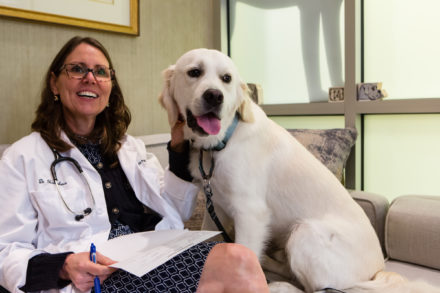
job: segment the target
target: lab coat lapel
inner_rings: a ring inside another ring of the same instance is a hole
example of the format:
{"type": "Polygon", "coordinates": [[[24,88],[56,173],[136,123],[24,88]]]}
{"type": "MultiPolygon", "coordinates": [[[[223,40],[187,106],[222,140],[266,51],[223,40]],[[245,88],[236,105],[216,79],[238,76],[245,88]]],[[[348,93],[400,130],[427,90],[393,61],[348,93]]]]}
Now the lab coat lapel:
{"type": "Polygon", "coordinates": [[[121,166],[130,182],[137,197],[145,204],[151,206],[153,199],[152,197],[160,196],[160,188],[161,184],[158,181],[160,177],[158,173],[160,170],[156,168],[150,168],[144,164],[148,165],[147,158],[143,158],[135,146],[129,143],[125,143],[118,153],[118,155],[121,166]],[[141,173],[139,169],[142,169],[141,173]]]}

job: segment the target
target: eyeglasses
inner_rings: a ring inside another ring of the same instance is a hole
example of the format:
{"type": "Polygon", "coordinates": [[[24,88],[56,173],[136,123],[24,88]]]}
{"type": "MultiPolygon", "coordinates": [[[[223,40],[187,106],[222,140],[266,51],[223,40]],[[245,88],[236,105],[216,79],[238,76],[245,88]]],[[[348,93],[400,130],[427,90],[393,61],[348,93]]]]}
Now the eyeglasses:
{"type": "Polygon", "coordinates": [[[84,64],[80,63],[73,63],[71,64],[64,64],[60,69],[60,71],[65,70],[69,78],[79,79],[81,80],[86,77],[86,76],[90,71],[98,82],[106,82],[112,80],[114,77],[114,70],[103,65],[96,65],[93,69],[89,68],[84,64]]]}

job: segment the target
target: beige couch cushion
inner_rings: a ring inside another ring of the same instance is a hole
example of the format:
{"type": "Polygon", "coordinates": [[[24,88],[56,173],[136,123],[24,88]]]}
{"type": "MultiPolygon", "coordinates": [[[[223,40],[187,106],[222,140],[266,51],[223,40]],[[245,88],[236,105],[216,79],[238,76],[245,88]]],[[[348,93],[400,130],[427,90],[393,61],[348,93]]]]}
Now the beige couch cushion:
{"type": "MultiPolygon", "coordinates": [[[[426,282],[432,285],[440,287],[440,271],[433,269],[417,265],[407,263],[399,261],[389,260],[385,264],[385,271],[388,271],[397,273],[412,281],[416,281],[418,280],[426,282]]],[[[423,293],[428,293],[427,291],[423,293]]]]}
{"type": "Polygon", "coordinates": [[[438,269],[440,269],[440,197],[426,196],[401,196],[392,202],[390,206],[386,221],[385,232],[385,244],[388,256],[392,259],[411,263],[438,269]]]}

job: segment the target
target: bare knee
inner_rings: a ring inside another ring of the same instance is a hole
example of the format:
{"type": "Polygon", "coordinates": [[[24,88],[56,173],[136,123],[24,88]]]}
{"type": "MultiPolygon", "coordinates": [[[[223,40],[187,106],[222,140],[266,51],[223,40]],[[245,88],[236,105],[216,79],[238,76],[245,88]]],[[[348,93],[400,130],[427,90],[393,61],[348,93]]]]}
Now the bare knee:
{"type": "Polygon", "coordinates": [[[250,266],[251,268],[255,265],[259,265],[258,259],[254,252],[249,249],[241,244],[231,243],[222,243],[214,246],[212,253],[217,254],[232,265],[238,265],[244,267],[250,266]]]}
{"type": "Polygon", "coordinates": [[[197,292],[201,293],[206,292],[259,292],[269,292],[264,274],[256,256],[251,250],[240,244],[228,243],[223,243],[214,246],[208,256],[203,269],[197,292]]]}

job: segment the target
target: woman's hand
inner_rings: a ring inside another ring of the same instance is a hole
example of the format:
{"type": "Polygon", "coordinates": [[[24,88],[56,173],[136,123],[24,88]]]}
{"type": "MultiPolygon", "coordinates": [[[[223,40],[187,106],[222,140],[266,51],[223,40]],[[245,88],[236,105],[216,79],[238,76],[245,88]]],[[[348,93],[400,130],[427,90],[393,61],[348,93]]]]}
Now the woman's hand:
{"type": "Polygon", "coordinates": [[[97,252],[96,255],[96,264],[89,260],[90,254],[87,252],[82,252],[68,255],[60,272],[60,278],[72,281],[73,285],[81,291],[88,291],[93,287],[95,275],[99,277],[101,283],[111,275],[116,269],[107,266],[116,262],[97,252]]]}
{"type": "Polygon", "coordinates": [[[175,152],[183,152],[185,144],[184,143],[184,135],[183,128],[184,130],[185,121],[182,116],[180,113],[178,119],[176,123],[171,129],[171,137],[170,148],[175,152]]]}

